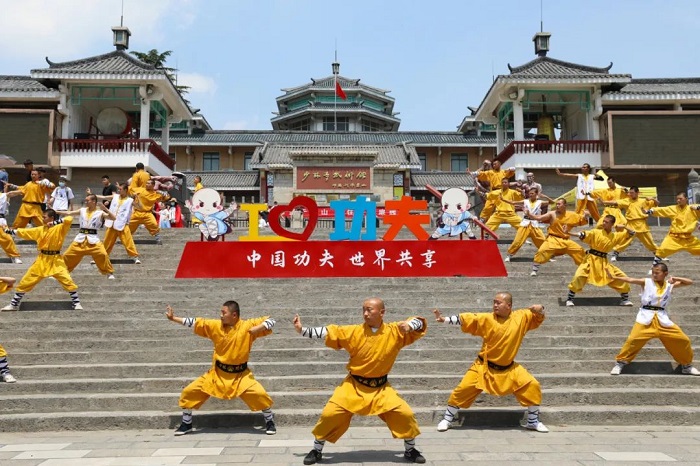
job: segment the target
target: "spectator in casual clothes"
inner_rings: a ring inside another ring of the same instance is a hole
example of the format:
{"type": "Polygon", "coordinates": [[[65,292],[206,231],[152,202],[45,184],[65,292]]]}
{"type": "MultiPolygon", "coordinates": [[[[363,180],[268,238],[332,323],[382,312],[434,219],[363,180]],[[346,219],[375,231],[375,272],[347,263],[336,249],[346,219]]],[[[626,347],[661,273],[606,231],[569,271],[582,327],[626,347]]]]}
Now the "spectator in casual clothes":
{"type": "Polygon", "coordinates": [[[34,169],[34,165],[32,160],[30,159],[26,159],[23,164],[25,168],[26,171],[27,169],[26,182],[28,182],[32,181],[31,173],[34,169]]]}
{"type": "Polygon", "coordinates": [[[4,168],[0,168],[0,192],[4,190],[5,183],[7,183],[9,179],[9,176],[7,172],[4,168]]]}
{"type": "MultiPolygon", "coordinates": [[[[111,182],[110,178],[107,174],[102,177],[103,190],[102,188],[102,196],[110,196],[110,198],[115,194],[119,194],[119,190],[116,184],[111,182]]],[[[105,206],[109,208],[110,204],[110,200],[106,200],[102,202],[105,206]]]]}
{"type": "Polygon", "coordinates": [[[59,186],[54,189],[51,195],[48,203],[51,208],[62,211],[73,210],[73,204],[74,194],[71,188],[67,184],[67,179],[64,177],[60,177],[59,182],[59,186]]]}

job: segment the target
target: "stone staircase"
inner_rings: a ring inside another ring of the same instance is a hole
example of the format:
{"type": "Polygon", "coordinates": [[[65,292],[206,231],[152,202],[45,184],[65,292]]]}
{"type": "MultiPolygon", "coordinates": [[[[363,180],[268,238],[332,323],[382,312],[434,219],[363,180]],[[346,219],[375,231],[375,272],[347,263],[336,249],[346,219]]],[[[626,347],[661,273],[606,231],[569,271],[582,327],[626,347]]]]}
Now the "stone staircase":
{"type": "MultiPolygon", "coordinates": [[[[271,315],[278,321],[273,335],[256,341],[249,362],[254,373],[272,395],[278,425],[313,425],[333,390],[346,374],[347,353],[328,350],[321,341],[300,338],[290,324],[295,313],[300,313],[304,326],[361,323],[361,301],[376,295],[386,300],[388,322],[419,314],[429,318],[428,336],[402,351],[390,376],[391,383],[414,409],[421,425],[432,426],[440,419],[449,395],[476,356],[481,340],[463,333],[457,328],[435,323],[430,312],[436,306],[446,315],[467,311],[489,311],[494,293],[502,289],[514,293],[514,309],[542,302],[548,315],[544,325],[527,336],[517,359],[536,376],[543,386],[543,421],[551,426],[584,424],[655,425],[699,424],[700,377],[681,376],[660,343],[654,340],[620,376],[608,376],[616,355],[634,321],[637,308],[619,307],[619,297],[609,288],[587,287],[577,298],[577,307],[567,309],[562,302],[575,267],[567,256],[542,266],[538,278],[528,277],[534,247],[526,245],[508,266],[509,278],[473,279],[457,278],[183,280],[173,278],[185,240],[199,240],[197,229],[163,231],[163,246],[153,244],[143,229],[135,237],[144,264],[134,266],[118,244],[113,255],[117,280],[107,280],[85,259],[74,272],[85,311],[69,311],[69,296],[53,280],[45,280],[23,300],[21,312],[0,312],[0,342],[6,347],[17,384],[0,384],[0,431],[131,428],[170,428],[179,424],[178,396],[183,387],[210,367],[211,343],[163,317],[165,305],[172,304],[178,315],[217,318],[221,303],[232,298],[240,302],[243,318],[271,315]]],[[[482,395],[471,409],[461,412],[461,422],[472,425],[515,425],[523,411],[512,396],[500,398],[482,395]]],[[[249,412],[242,402],[211,399],[195,417],[196,426],[222,427],[262,424],[262,415],[249,412]]],[[[677,289],[671,315],[698,348],[700,334],[697,286],[677,289]]],[[[646,276],[651,255],[635,242],[617,265],[632,277],[646,276]]],[[[672,273],[700,280],[697,259],[681,252],[669,263],[672,273]]],[[[21,243],[24,266],[1,261],[0,274],[20,278],[36,254],[33,243],[21,243]]],[[[377,418],[356,417],[355,425],[382,423],[377,418]]],[[[505,251],[513,230],[504,230],[500,250],[505,251]]],[[[654,236],[659,242],[667,229],[654,228],[654,236]]],[[[315,239],[327,239],[328,231],[314,232],[315,239]]],[[[633,301],[638,304],[637,290],[632,290],[633,301]]],[[[9,302],[10,293],[1,297],[9,302]]]]}

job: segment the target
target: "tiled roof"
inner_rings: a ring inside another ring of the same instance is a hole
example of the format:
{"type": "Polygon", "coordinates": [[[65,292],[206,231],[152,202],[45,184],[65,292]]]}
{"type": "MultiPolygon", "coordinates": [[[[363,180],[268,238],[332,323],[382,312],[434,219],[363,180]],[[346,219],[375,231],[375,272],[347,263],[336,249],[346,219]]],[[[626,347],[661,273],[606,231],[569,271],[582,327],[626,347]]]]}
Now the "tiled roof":
{"type": "MultiPolygon", "coordinates": [[[[313,144],[329,145],[334,144],[346,145],[363,144],[395,144],[405,142],[415,146],[496,146],[496,138],[491,136],[466,135],[459,132],[414,132],[410,131],[394,132],[323,132],[263,130],[259,131],[207,131],[203,133],[183,134],[171,132],[169,142],[170,146],[203,145],[243,145],[256,146],[264,143],[313,144]]],[[[151,133],[152,138],[159,141],[160,133],[151,133]]]]}
{"type": "Polygon", "coordinates": [[[617,100],[620,98],[637,95],[638,96],[655,96],[671,98],[675,96],[683,96],[700,95],[700,78],[665,78],[656,79],[633,79],[621,89],[616,91],[607,92],[603,95],[603,99],[610,98],[617,100]]]}
{"type": "Polygon", "coordinates": [[[353,156],[370,163],[374,168],[420,168],[420,161],[414,147],[405,144],[385,145],[315,145],[265,144],[264,146],[256,148],[251,161],[251,168],[282,167],[290,167],[294,166],[293,158],[303,158],[307,160],[317,157],[321,158],[338,155],[353,156]]]}
{"type": "Polygon", "coordinates": [[[198,175],[202,178],[202,183],[204,187],[211,188],[218,191],[227,190],[249,190],[259,188],[259,171],[203,171],[201,172],[182,172],[186,175],[187,185],[190,190],[194,190],[194,177],[198,175]]]}
{"type": "Polygon", "coordinates": [[[120,75],[124,74],[141,75],[166,75],[165,71],[154,67],[141,61],[124,51],[114,51],[106,54],[86,58],[74,61],[59,63],[55,63],[46,58],[49,68],[31,70],[32,76],[71,74],[111,74],[120,75]]]}
{"type": "Polygon", "coordinates": [[[320,114],[324,113],[328,115],[336,111],[341,112],[345,117],[349,114],[354,114],[368,112],[377,118],[389,120],[400,123],[400,119],[375,108],[355,102],[345,102],[340,99],[337,105],[330,103],[316,103],[313,105],[307,105],[279,115],[271,119],[272,122],[294,118],[305,113],[309,113],[320,114]]]}
{"type": "MultiPolygon", "coordinates": [[[[510,76],[547,77],[582,77],[594,75],[609,75],[609,71],[612,66],[612,62],[608,67],[600,68],[576,64],[559,60],[544,56],[546,57],[539,57],[523,65],[516,67],[512,67],[509,63],[510,76]]],[[[630,75],[619,75],[628,77],[630,75]]]]}
{"type": "Polygon", "coordinates": [[[38,81],[28,76],[0,75],[0,92],[58,92],[53,89],[47,87],[38,81]]]}
{"type": "Polygon", "coordinates": [[[464,172],[411,172],[411,185],[412,189],[418,189],[423,190],[428,183],[434,188],[443,191],[450,188],[460,188],[468,190],[474,189],[474,184],[473,177],[469,176],[464,172]]]}
{"type": "MultiPolygon", "coordinates": [[[[316,89],[321,90],[334,89],[335,85],[335,81],[333,75],[318,79],[311,79],[311,82],[303,85],[290,88],[283,88],[282,91],[286,93],[285,97],[290,94],[295,94],[303,90],[312,90],[316,89]]],[[[338,76],[337,80],[341,87],[345,91],[364,90],[383,95],[387,99],[394,100],[393,98],[386,95],[389,91],[360,83],[361,79],[352,79],[341,76],[338,76]]]]}

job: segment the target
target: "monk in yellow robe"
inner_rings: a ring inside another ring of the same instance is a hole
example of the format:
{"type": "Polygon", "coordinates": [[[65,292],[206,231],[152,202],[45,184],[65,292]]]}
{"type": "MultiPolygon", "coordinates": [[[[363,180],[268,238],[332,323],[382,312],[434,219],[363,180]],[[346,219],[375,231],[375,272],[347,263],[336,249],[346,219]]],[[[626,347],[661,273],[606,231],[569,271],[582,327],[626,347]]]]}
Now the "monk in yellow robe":
{"type": "Polygon", "coordinates": [[[521,191],[516,189],[510,189],[510,183],[507,178],[503,178],[501,182],[501,190],[491,191],[487,196],[487,200],[493,201],[495,212],[486,223],[486,227],[493,231],[497,230],[502,223],[506,223],[510,225],[514,228],[518,228],[522,220],[515,212],[515,208],[512,203],[524,200],[521,191]]]}
{"type": "Polygon", "coordinates": [[[304,465],[314,464],[322,459],[322,450],[327,440],[334,444],[346,431],[354,414],[379,416],[388,426],[394,438],[404,439],[405,459],[417,463],[425,463],[425,459],[415,447],[415,438],[420,432],[414,415],[410,407],[397,393],[388,381],[388,375],[401,349],[411,344],[425,335],[427,328],[427,321],[421,317],[413,317],[401,322],[384,323],[385,303],[378,298],[364,300],[363,307],[364,324],[343,326],[331,325],[324,327],[302,327],[299,315],[294,317],[294,327],[303,337],[324,339],[326,346],[336,350],[344,349],[351,355],[347,367],[349,374],[335,391],[323,410],[319,420],[312,432],[315,436],[314,447],[304,458],[304,465]]]}
{"type": "MultiPolygon", "coordinates": [[[[515,175],[515,168],[501,169],[501,161],[496,160],[491,164],[492,168],[489,170],[479,170],[471,174],[479,181],[485,181],[489,183],[491,192],[501,189],[503,179],[507,180],[515,175]]],[[[482,222],[486,222],[494,212],[496,206],[495,203],[495,198],[489,198],[487,197],[485,205],[480,214],[480,218],[482,222]]]]}
{"type": "Polygon", "coordinates": [[[606,181],[608,186],[607,188],[593,190],[591,194],[593,198],[602,202],[605,206],[600,218],[598,219],[597,228],[602,228],[603,218],[607,215],[611,215],[615,217],[616,224],[621,225],[626,223],[625,219],[619,207],[614,203],[628,197],[628,188],[617,187],[614,177],[608,177],[606,181]]]}
{"type": "Polygon", "coordinates": [[[210,339],[214,345],[214,352],[212,358],[212,368],[186,387],[181,394],[179,405],[183,410],[182,423],[175,432],[176,436],[184,435],[193,431],[192,424],[192,409],[198,409],[212,396],[225,400],[239,398],[253,411],[262,411],[266,424],[266,434],[271,435],[277,434],[271,407],[273,402],[263,387],[254,377],[247,365],[252,345],[257,338],[271,334],[275,321],[267,316],[253,319],[241,320],[238,302],[230,300],[222,304],[220,319],[184,318],[176,317],[172,307],[168,305],[166,309],[166,317],[170,320],[194,329],[194,333],[202,337],[210,339]]]}
{"type": "Polygon", "coordinates": [[[523,367],[514,361],[526,333],[539,327],[545,318],[543,306],[538,304],[533,305],[526,309],[512,310],[512,294],[503,292],[497,294],[493,299],[493,313],[464,313],[445,318],[437,308],[433,311],[438,322],[454,325],[460,325],[463,332],[482,337],[484,342],[477,358],[450,396],[444,418],[439,422],[437,430],[443,432],[449,429],[456,418],[460,408],[468,408],[482,391],[497,396],[513,394],[521,405],[527,407],[526,421],[522,424],[525,428],[542,432],[548,432],[547,428],[539,419],[539,409],[542,397],[540,383],[523,367]]]}
{"type": "Polygon", "coordinates": [[[151,176],[145,169],[143,163],[136,163],[136,170],[133,174],[129,184],[129,194],[132,195],[137,194],[145,190],[147,181],[150,180],[151,176]]]}
{"type": "Polygon", "coordinates": [[[60,252],[66,236],[70,230],[73,218],[69,215],[60,220],[53,209],[48,209],[43,213],[42,226],[32,228],[6,229],[6,233],[36,242],[39,253],[36,260],[29,268],[15,289],[14,295],[9,305],[5,306],[1,311],[18,311],[23,297],[45,278],[53,276],[69,294],[72,302],[72,310],[83,310],[77,291],[78,287],[72,279],[60,252]]]}
{"type": "Polygon", "coordinates": [[[645,213],[657,217],[663,217],[672,219],[669,232],[655,253],[655,255],[652,265],[655,265],[671,255],[681,251],[686,251],[694,255],[700,255],[700,239],[696,238],[693,233],[697,226],[700,218],[700,205],[689,205],[686,192],[679,192],[676,197],[677,205],[650,209],[645,213]]]}
{"type": "Polygon", "coordinates": [[[622,306],[630,306],[634,305],[629,299],[630,284],[613,277],[618,276],[626,276],[621,270],[608,262],[608,255],[613,249],[635,233],[631,228],[619,225],[616,228],[624,231],[615,232],[611,231],[615,225],[615,217],[607,214],[603,219],[602,229],[594,229],[579,233],[579,239],[590,246],[584,261],[578,267],[572,280],[568,286],[569,290],[567,297],[566,306],[574,306],[575,294],[581,291],[586,284],[591,284],[597,286],[608,286],[620,293],[622,306]]]}
{"type": "Polygon", "coordinates": [[[613,205],[625,211],[624,217],[628,227],[636,232],[634,236],[630,236],[624,241],[615,247],[611,254],[610,261],[615,262],[620,253],[627,249],[634,238],[638,239],[646,249],[654,253],[658,248],[652,237],[647,221],[648,216],[647,211],[658,205],[657,199],[651,198],[639,199],[639,188],[636,186],[631,186],[628,190],[628,197],[614,201],[604,201],[605,206],[613,205]]]}
{"type": "Polygon", "coordinates": [[[578,265],[582,262],[585,254],[583,248],[570,239],[570,231],[574,228],[588,223],[586,216],[566,210],[567,205],[566,200],[560,198],[556,200],[555,210],[541,215],[536,215],[532,213],[526,213],[525,219],[533,220],[544,223],[549,223],[545,240],[539,248],[534,258],[530,276],[537,276],[540,265],[549,261],[551,257],[566,254],[573,258],[575,264],[578,265]]]}
{"type": "MultiPolygon", "coordinates": [[[[16,381],[15,377],[11,374],[7,358],[7,353],[3,346],[0,343],[0,380],[6,383],[15,383],[16,381]]],[[[16,280],[11,277],[0,277],[0,294],[4,293],[13,287],[16,280]]]]}
{"type": "Polygon", "coordinates": [[[32,170],[31,175],[32,180],[22,186],[19,186],[13,194],[19,192],[22,196],[22,203],[13,223],[13,228],[23,228],[27,226],[30,221],[36,226],[43,226],[43,220],[42,207],[48,194],[49,196],[55,187],[49,180],[41,179],[38,170],[32,170]]]}
{"type": "Polygon", "coordinates": [[[171,198],[165,191],[155,191],[155,182],[149,179],[145,185],[145,189],[137,193],[134,197],[133,212],[129,221],[128,226],[132,235],[135,232],[139,225],[143,224],[151,235],[156,239],[156,242],[160,244],[161,240],[159,234],[160,230],[159,226],[154,217],[152,210],[156,202],[165,201],[171,198]]]}

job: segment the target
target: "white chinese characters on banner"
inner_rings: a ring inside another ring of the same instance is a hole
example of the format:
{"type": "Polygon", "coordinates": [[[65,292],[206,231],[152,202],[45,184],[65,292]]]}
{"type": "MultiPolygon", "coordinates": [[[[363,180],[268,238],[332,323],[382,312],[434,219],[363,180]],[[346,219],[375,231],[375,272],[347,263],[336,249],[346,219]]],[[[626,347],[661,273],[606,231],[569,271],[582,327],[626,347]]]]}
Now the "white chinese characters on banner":
{"type": "Polygon", "coordinates": [[[379,250],[375,250],[376,259],[373,263],[381,266],[381,270],[384,270],[384,264],[386,261],[390,261],[391,259],[385,257],[386,253],[385,249],[381,249],[379,250]]]}
{"type": "Polygon", "coordinates": [[[255,250],[253,250],[251,254],[247,256],[247,260],[251,263],[253,269],[256,267],[256,263],[261,259],[261,255],[255,250]]]}
{"type": "Polygon", "coordinates": [[[331,268],[335,267],[332,261],[335,257],[329,253],[328,249],[324,249],[322,256],[319,261],[321,267],[328,265],[331,268]]]}

